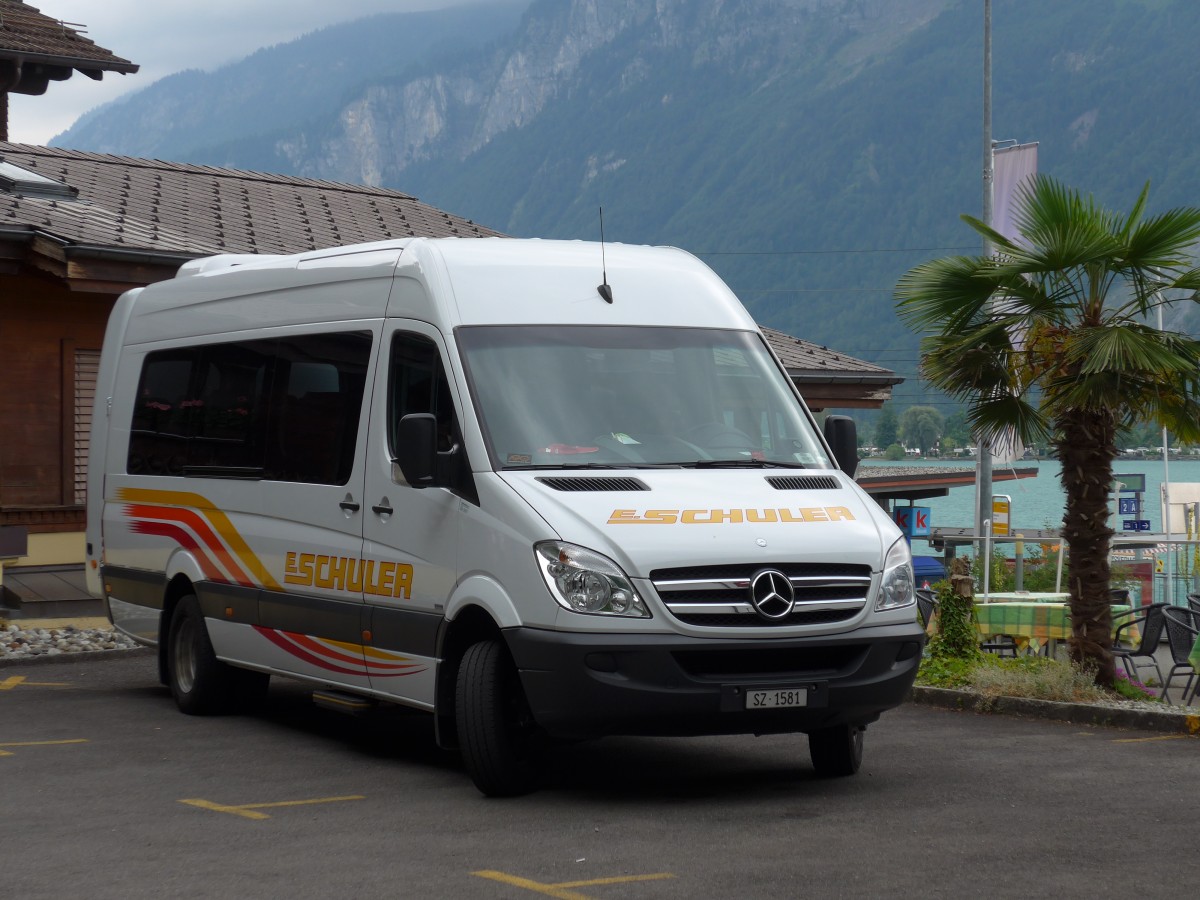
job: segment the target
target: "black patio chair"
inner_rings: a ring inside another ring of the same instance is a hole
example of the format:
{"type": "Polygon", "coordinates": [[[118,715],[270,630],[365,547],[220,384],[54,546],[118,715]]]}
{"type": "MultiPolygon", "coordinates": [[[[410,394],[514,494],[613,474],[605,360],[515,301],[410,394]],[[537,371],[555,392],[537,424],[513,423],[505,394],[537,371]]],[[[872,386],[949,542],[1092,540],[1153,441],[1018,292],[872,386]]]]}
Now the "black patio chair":
{"type": "Polygon", "coordinates": [[[1200,594],[1194,593],[1189,593],[1186,598],[1188,606],[1193,613],[1200,614],[1200,594]]]}
{"type": "Polygon", "coordinates": [[[1131,609],[1113,616],[1113,622],[1116,627],[1112,651],[1115,658],[1120,660],[1129,678],[1134,681],[1137,677],[1139,668],[1153,668],[1157,675],[1159,683],[1163,684],[1163,677],[1155,656],[1164,631],[1163,610],[1170,605],[1162,602],[1131,609]],[[1140,638],[1135,645],[1128,639],[1128,631],[1135,626],[1140,630],[1140,638]]]}
{"type": "Polygon", "coordinates": [[[921,622],[927,630],[937,609],[938,605],[935,592],[930,589],[920,588],[915,590],[917,607],[921,622]]]}
{"type": "Polygon", "coordinates": [[[1197,672],[1188,658],[1200,632],[1198,616],[1189,609],[1169,606],[1163,610],[1165,628],[1173,664],[1163,684],[1163,698],[1167,703],[1171,703],[1168,693],[1172,679],[1178,674],[1187,673],[1187,680],[1182,688],[1181,702],[1184,706],[1188,705],[1189,687],[1194,699],[1196,692],[1193,682],[1197,680],[1197,672]]]}

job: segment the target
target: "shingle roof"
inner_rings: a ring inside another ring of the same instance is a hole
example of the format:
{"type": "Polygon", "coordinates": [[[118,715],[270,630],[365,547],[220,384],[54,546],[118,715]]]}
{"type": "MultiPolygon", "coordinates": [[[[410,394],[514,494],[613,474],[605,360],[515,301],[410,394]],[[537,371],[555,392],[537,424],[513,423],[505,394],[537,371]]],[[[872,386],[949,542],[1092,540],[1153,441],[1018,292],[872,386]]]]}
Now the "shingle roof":
{"type": "Polygon", "coordinates": [[[809,373],[824,380],[841,374],[859,380],[877,380],[881,383],[897,384],[903,381],[895,372],[820,345],[800,339],[764,326],[761,330],[792,377],[796,379],[809,373]]]}
{"type": "Polygon", "coordinates": [[[488,236],[500,233],[442,211],[398,191],[311,179],[0,142],[0,159],[76,189],[76,200],[0,191],[0,237],[39,234],[69,246],[193,257],[221,253],[293,253],[335,246],[410,236],[488,236]]]}
{"type": "Polygon", "coordinates": [[[138,70],[138,66],[98,45],[74,29],[19,0],[0,0],[0,58],[19,59],[69,66],[91,74],[106,71],[132,73],[138,70]]]}

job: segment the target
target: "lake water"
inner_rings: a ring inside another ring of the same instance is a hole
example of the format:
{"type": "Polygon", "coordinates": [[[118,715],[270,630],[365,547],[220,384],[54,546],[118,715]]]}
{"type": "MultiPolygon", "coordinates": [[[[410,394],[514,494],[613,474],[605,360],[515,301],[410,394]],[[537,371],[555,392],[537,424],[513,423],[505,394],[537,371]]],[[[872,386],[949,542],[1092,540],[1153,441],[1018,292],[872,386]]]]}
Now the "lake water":
{"type": "MultiPolygon", "coordinates": [[[[1054,460],[1020,462],[1016,468],[1037,468],[1037,477],[993,482],[993,493],[1011,496],[1010,532],[1016,533],[1023,529],[1052,529],[1060,526],[1065,504],[1065,497],[1059,480],[1060,464],[1054,460]]],[[[914,501],[915,505],[930,507],[932,527],[971,527],[974,521],[975,490],[973,486],[950,487],[948,496],[914,501]]],[[[1141,519],[1150,520],[1150,533],[1160,533],[1162,529],[1160,486],[1163,480],[1163,461],[1159,459],[1116,460],[1114,474],[1144,474],[1146,484],[1141,519]]],[[[1170,483],[1200,483],[1200,460],[1170,460],[1167,465],[1170,483]]],[[[860,462],[861,467],[925,466],[938,467],[956,466],[955,460],[939,460],[924,462],[904,461],[892,463],[877,458],[860,462]]],[[[1115,494],[1112,503],[1112,527],[1120,534],[1123,519],[1136,517],[1118,515],[1115,494]]],[[[919,541],[914,541],[914,552],[928,552],[919,541]]],[[[964,467],[970,467],[970,461],[966,461],[964,467]]]]}

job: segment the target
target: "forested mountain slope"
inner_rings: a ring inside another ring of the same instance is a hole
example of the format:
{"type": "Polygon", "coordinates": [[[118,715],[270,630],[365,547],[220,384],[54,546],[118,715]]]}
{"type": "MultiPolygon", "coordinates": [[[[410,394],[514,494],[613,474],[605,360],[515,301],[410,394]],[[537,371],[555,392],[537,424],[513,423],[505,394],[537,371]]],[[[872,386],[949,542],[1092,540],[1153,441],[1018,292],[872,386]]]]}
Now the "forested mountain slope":
{"type": "MultiPolygon", "coordinates": [[[[977,239],[957,216],[981,211],[983,3],[973,0],[535,0],[519,19],[483,22],[457,46],[443,44],[372,76],[367,62],[388,54],[361,52],[356,81],[283,115],[243,117],[236,93],[208,74],[209,106],[182,91],[148,90],[81,123],[56,144],[382,184],[515,235],[596,238],[601,205],[609,240],[676,244],[699,254],[722,273],[762,323],[913,375],[917,340],[896,321],[890,289],[904,269],[930,256],[977,250],[977,239]],[[113,125],[134,112],[149,124],[194,106],[197,120],[160,145],[113,125]]],[[[1125,209],[1148,179],[1154,208],[1200,204],[1200,142],[1189,102],[1199,93],[1194,48],[1200,41],[1200,15],[1194,0],[1003,0],[993,4],[994,137],[1040,142],[1041,170],[1125,209]]],[[[273,51],[303,59],[322,32],[273,51]]],[[[288,85],[298,100],[322,80],[295,76],[288,85]]],[[[901,400],[919,400],[915,380],[898,391],[901,400]]],[[[256,83],[248,68],[238,81],[256,83]]]]}

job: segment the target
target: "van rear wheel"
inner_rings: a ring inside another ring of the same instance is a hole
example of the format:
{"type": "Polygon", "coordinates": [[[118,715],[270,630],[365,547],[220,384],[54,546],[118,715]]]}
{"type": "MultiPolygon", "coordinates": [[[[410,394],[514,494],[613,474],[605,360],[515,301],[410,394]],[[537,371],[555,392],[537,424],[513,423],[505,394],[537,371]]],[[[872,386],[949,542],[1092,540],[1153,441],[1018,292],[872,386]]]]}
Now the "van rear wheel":
{"type": "Polygon", "coordinates": [[[818,775],[822,777],[842,777],[856,774],[861,765],[862,759],[865,727],[861,725],[838,725],[813,732],[808,736],[811,761],[818,775]]]}
{"type": "Polygon", "coordinates": [[[536,745],[537,728],[529,709],[516,668],[504,646],[497,640],[487,640],[469,646],[460,663],[456,685],[456,723],[463,762],[474,783],[486,796],[513,796],[529,792],[537,786],[536,745]]]}
{"type": "Polygon", "coordinates": [[[197,598],[191,594],[181,598],[171,619],[167,647],[168,683],[179,710],[191,715],[210,715],[228,711],[240,697],[250,699],[263,696],[270,676],[261,673],[240,671],[218,660],[214,652],[197,598]]]}

